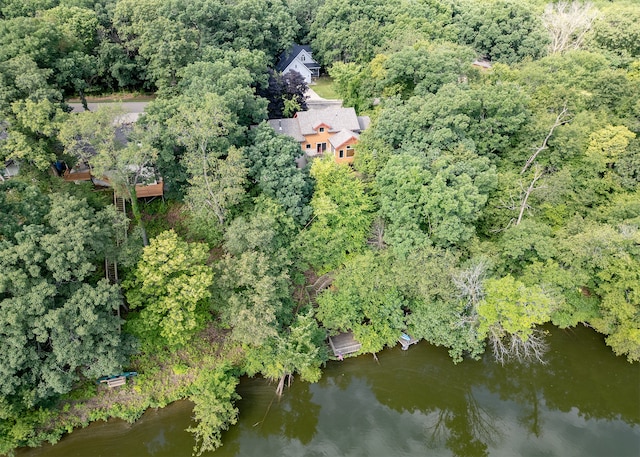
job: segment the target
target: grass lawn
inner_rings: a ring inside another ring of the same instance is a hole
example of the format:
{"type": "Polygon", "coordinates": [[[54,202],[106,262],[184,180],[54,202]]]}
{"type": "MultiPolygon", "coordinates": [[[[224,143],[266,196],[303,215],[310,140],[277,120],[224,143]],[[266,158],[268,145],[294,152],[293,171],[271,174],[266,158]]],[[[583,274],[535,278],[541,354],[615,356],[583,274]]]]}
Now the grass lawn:
{"type": "Polygon", "coordinates": [[[310,85],[310,88],[314,90],[320,97],[327,99],[338,99],[340,98],[333,88],[333,83],[332,78],[327,76],[323,76],[316,79],[315,83],[310,85]]]}

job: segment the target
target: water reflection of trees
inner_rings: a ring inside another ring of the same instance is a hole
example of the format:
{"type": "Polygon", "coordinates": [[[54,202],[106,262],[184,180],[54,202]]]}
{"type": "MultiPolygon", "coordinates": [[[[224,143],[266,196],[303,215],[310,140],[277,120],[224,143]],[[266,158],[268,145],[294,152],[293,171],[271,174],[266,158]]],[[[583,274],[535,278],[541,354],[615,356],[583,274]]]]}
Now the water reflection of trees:
{"type": "Polygon", "coordinates": [[[262,420],[254,425],[256,430],[262,437],[277,436],[283,436],[291,440],[298,440],[304,445],[309,444],[315,435],[317,428],[320,406],[312,401],[312,394],[310,390],[310,384],[305,382],[296,382],[291,389],[285,391],[283,397],[278,397],[274,394],[273,401],[269,404],[262,420]]]}
{"type": "Polygon", "coordinates": [[[452,409],[439,409],[437,413],[435,423],[429,427],[429,445],[435,446],[443,441],[455,456],[483,457],[488,456],[488,444],[495,442],[500,433],[494,422],[495,418],[479,405],[472,392],[470,391],[464,394],[463,403],[452,409]],[[463,410],[467,412],[459,414],[463,410]]]}
{"type": "Polygon", "coordinates": [[[488,447],[500,439],[501,435],[498,417],[490,411],[482,407],[475,394],[476,388],[484,384],[485,374],[483,362],[467,361],[455,366],[445,352],[432,348],[418,347],[410,349],[410,357],[396,357],[394,361],[381,360],[385,367],[385,376],[376,378],[372,385],[372,390],[381,403],[401,413],[419,411],[430,419],[425,431],[426,444],[430,447],[447,446],[455,456],[466,457],[484,457],[489,454],[488,447]],[[429,360],[428,364],[424,365],[424,360],[429,360]],[[391,391],[395,391],[393,395],[387,395],[391,391]]]}
{"type": "Polygon", "coordinates": [[[466,360],[458,365],[453,365],[443,350],[417,346],[408,357],[399,356],[392,361],[381,358],[385,375],[375,377],[371,387],[379,402],[401,413],[419,411],[431,419],[426,435],[428,445],[436,446],[443,442],[456,456],[486,456],[491,445],[501,439],[501,418],[494,412],[481,406],[491,404],[482,400],[482,394],[495,393],[502,400],[517,403],[517,422],[534,437],[541,437],[545,428],[544,419],[546,411],[568,412],[576,409],[584,419],[621,419],[630,424],[640,424],[640,409],[639,368],[612,354],[600,337],[589,329],[581,328],[567,332],[550,327],[549,343],[550,347],[546,364],[532,363],[512,363],[503,366],[494,362],[488,354],[481,362],[466,360]]]}
{"type": "Polygon", "coordinates": [[[590,329],[580,328],[566,331],[550,327],[550,340],[551,348],[546,357],[547,364],[510,364],[503,367],[493,364],[486,365],[486,387],[499,395],[501,399],[517,401],[525,410],[521,417],[521,422],[536,436],[541,435],[540,410],[543,405],[546,409],[568,412],[576,408],[584,419],[621,419],[630,424],[640,424],[640,391],[638,381],[640,377],[640,367],[628,364],[624,358],[614,356],[605,345],[602,337],[590,329]]]}

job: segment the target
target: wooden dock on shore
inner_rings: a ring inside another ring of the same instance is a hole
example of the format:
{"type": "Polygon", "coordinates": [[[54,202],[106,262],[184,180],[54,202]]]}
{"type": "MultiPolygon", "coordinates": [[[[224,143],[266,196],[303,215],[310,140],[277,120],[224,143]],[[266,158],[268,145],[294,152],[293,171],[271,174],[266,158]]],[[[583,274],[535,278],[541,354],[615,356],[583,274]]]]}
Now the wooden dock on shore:
{"type": "Polygon", "coordinates": [[[332,350],[335,357],[340,358],[344,356],[349,354],[358,352],[361,348],[362,345],[356,340],[352,332],[348,332],[346,333],[342,333],[328,338],[330,346],[332,350]]]}
{"type": "Polygon", "coordinates": [[[413,337],[409,335],[403,333],[401,337],[398,340],[402,347],[402,350],[406,350],[410,347],[408,346],[415,344],[419,342],[419,339],[413,337]]]}

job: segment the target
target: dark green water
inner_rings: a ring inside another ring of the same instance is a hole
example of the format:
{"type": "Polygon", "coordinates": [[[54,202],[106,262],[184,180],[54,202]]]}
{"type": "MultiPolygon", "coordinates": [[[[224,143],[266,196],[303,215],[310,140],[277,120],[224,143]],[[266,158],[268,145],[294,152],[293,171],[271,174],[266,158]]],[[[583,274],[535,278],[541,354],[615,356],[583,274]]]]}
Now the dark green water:
{"type": "MultiPolygon", "coordinates": [[[[224,446],[211,455],[217,457],[240,456],[506,456],[596,456],[601,457],[640,456],[640,367],[613,355],[600,336],[584,327],[569,332],[550,328],[551,347],[548,365],[513,365],[502,367],[488,360],[453,365],[445,351],[422,343],[404,351],[396,348],[380,352],[378,364],[370,355],[329,363],[320,382],[314,385],[296,381],[279,401],[274,395],[274,386],[260,379],[243,379],[240,385],[240,422],[224,435],[224,446]]],[[[166,409],[148,412],[133,426],[120,421],[96,424],[67,436],[58,445],[20,451],[19,457],[86,457],[190,456],[193,443],[191,435],[184,431],[190,424],[191,404],[179,401],[166,409]]]]}

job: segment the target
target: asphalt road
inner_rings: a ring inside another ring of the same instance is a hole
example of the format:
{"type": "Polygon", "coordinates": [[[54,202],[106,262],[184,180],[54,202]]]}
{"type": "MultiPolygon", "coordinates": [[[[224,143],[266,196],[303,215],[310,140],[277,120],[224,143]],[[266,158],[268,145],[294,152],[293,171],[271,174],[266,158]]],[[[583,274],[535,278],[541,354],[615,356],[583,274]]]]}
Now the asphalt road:
{"type": "MultiPolygon", "coordinates": [[[[139,114],[142,113],[149,102],[121,102],[119,103],[126,112],[139,114]]],[[[97,110],[101,106],[112,104],[119,104],[115,102],[106,102],[104,103],[88,103],[89,110],[93,111],[97,110]]],[[[67,104],[73,108],[73,112],[80,112],[84,111],[81,103],[69,103],[67,104]]]]}

